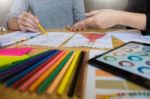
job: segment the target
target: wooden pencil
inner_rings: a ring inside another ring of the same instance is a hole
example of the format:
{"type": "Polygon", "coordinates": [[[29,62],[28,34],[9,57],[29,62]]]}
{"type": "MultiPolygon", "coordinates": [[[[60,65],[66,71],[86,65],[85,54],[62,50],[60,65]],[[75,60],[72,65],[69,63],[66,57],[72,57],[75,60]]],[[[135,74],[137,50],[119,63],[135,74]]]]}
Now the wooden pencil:
{"type": "Polygon", "coordinates": [[[45,91],[52,82],[57,75],[63,67],[67,62],[71,56],[73,52],[72,51],[65,57],[64,58],[54,71],[51,73],[49,77],[47,77],[47,78],[39,87],[37,91],[39,92],[37,93],[41,93],[45,91]]]}
{"type": "Polygon", "coordinates": [[[48,53],[46,57],[42,58],[41,59],[41,60],[32,65],[28,68],[23,71],[17,75],[13,77],[7,81],[6,82],[5,84],[8,86],[10,86],[20,79],[25,76],[32,71],[42,64],[44,63],[42,62],[44,62],[48,59],[49,59],[49,54],[50,55],[53,54],[53,51],[50,51],[50,53],[48,53]],[[48,58],[47,58],[47,57],[48,57],[48,58]]]}
{"type": "Polygon", "coordinates": [[[55,79],[49,87],[48,86],[47,92],[49,95],[53,94],[56,89],[58,86],[58,85],[65,74],[71,63],[76,53],[77,52],[74,52],[70,59],[68,61],[65,65],[64,67],[55,79]]]}
{"type": "Polygon", "coordinates": [[[62,82],[61,81],[59,88],[58,86],[57,94],[62,95],[63,95],[64,92],[68,83],[70,78],[73,73],[73,71],[77,63],[78,58],[80,54],[80,50],[79,52],[78,50],[70,66],[63,79],[62,82]]]}
{"type": "Polygon", "coordinates": [[[67,50],[64,55],[57,60],[54,64],[52,64],[51,68],[47,69],[34,83],[30,86],[29,91],[32,92],[36,90],[40,85],[42,83],[43,83],[44,80],[48,78],[47,77],[56,69],[54,68],[58,68],[57,67],[63,59],[67,56],[68,52],[67,50]]]}
{"type": "Polygon", "coordinates": [[[17,81],[11,86],[14,88],[18,88],[22,83],[26,81],[36,73],[40,70],[46,66],[46,64],[48,64],[52,59],[52,57],[56,55],[59,51],[54,52],[56,51],[54,51],[52,54],[47,57],[49,59],[43,63],[38,67],[31,72],[29,73],[28,74],[17,81]]]}
{"type": "Polygon", "coordinates": [[[76,65],[77,67],[75,71],[74,76],[73,75],[72,79],[73,77],[72,82],[69,88],[68,95],[70,97],[72,97],[74,93],[77,83],[81,69],[83,64],[84,56],[84,52],[82,51],[79,57],[76,65]]]}
{"type": "Polygon", "coordinates": [[[20,91],[24,91],[28,89],[41,75],[46,71],[48,71],[46,70],[52,66],[52,64],[53,64],[61,57],[64,55],[65,51],[62,51],[55,56],[57,57],[54,57],[50,63],[49,63],[43,68],[34,75],[31,77],[29,78],[31,79],[29,79],[22,84],[19,88],[20,91]]]}
{"type": "Polygon", "coordinates": [[[23,71],[27,68],[31,66],[37,62],[38,61],[47,56],[48,53],[50,53],[50,51],[46,51],[46,52],[36,55],[30,58],[26,61],[23,63],[16,66],[15,67],[8,70],[3,73],[1,77],[1,82],[4,82],[10,79],[19,73],[23,71]]]}
{"type": "Polygon", "coordinates": [[[82,63],[81,72],[80,70],[80,75],[77,86],[76,93],[77,96],[80,97],[83,95],[83,91],[84,87],[83,88],[84,83],[84,79],[85,67],[87,63],[87,59],[88,55],[86,51],[85,50],[84,54],[83,58],[84,56],[83,60],[84,59],[82,63]]]}

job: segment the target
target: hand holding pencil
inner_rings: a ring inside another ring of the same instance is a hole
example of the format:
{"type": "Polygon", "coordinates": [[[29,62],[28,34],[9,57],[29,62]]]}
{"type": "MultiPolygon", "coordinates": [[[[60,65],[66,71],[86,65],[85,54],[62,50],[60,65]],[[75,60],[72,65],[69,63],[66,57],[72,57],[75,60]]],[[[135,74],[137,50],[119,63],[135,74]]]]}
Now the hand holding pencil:
{"type": "Polygon", "coordinates": [[[38,32],[42,31],[41,32],[46,34],[47,33],[45,29],[43,28],[39,22],[38,18],[31,13],[29,12],[25,12],[21,13],[21,14],[18,18],[18,23],[21,30],[24,31],[38,32]]]}

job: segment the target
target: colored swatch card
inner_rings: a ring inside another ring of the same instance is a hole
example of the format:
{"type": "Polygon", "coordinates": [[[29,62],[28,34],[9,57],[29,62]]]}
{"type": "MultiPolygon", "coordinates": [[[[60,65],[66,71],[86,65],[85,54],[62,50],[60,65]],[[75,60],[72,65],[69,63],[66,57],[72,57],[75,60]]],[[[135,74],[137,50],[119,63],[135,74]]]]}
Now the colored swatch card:
{"type": "Polygon", "coordinates": [[[62,95],[63,95],[67,85],[69,83],[69,79],[70,80],[74,70],[77,63],[78,58],[81,52],[79,51],[78,50],[74,58],[74,59],[71,64],[66,73],[62,80],[62,81],[59,86],[57,90],[57,94],[62,95]]]}
{"type": "Polygon", "coordinates": [[[34,83],[33,83],[29,89],[29,90],[33,92],[34,91],[38,88],[36,87],[38,87],[42,84],[45,79],[47,79],[48,76],[51,75],[51,74],[58,66],[63,60],[66,56],[67,56],[68,52],[65,52],[62,57],[57,60],[53,65],[52,63],[51,69],[50,67],[47,71],[46,70],[40,78],[39,76],[39,79],[34,83]]]}
{"type": "Polygon", "coordinates": [[[101,49],[106,48],[112,48],[112,40],[111,36],[107,36],[106,34],[94,33],[85,33],[81,34],[77,34],[63,46],[68,47],[83,47],[98,48],[103,48],[101,49]]]}
{"type": "Polygon", "coordinates": [[[0,68],[5,66],[8,65],[9,65],[15,62],[29,58],[29,56],[28,55],[25,55],[21,56],[0,56],[0,68]]]}
{"type": "Polygon", "coordinates": [[[123,41],[124,42],[134,41],[146,43],[150,43],[150,39],[149,41],[150,37],[150,36],[143,36],[141,33],[141,31],[135,30],[128,30],[124,31],[118,31],[108,32],[107,34],[115,37],[123,41]]]}
{"type": "MultiPolygon", "coordinates": [[[[13,88],[17,88],[31,77],[43,68],[52,60],[54,56],[55,56],[60,52],[58,51],[56,52],[54,52],[45,59],[48,59],[44,62],[42,64],[32,71],[17,81],[12,85],[13,88]]],[[[44,60],[43,59],[43,61],[44,61],[44,60]]]]}
{"type": "Polygon", "coordinates": [[[5,49],[0,49],[0,55],[13,56],[20,56],[28,53],[33,49],[31,48],[3,48],[5,49]]]}
{"type": "Polygon", "coordinates": [[[13,77],[7,81],[6,82],[5,84],[8,86],[10,86],[18,80],[20,79],[35,69],[39,66],[41,65],[50,58],[54,55],[56,55],[54,54],[58,52],[55,50],[56,51],[52,51],[52,52],[48,54],[49,55],[39,61],[28,68],[22,72],[17,75],[13,77]]]}
{"type": "Polygon", "coordinates": [[[52,53],[49,51],[47,51],[43,53],[38,55],[39,56],[34,57],[34,56],[30,58],[26,61],[24,63],[20,64],[17,66],[13,68],[9,69],[9,70],[2,73],[1,72],[0,78],[1,76],[1,82],[4,82],[17,74],[23,71],[34,64],[38,61],[42,60],[40,59],[46,57],[48,53],[52,53]]]}
{"type": "Polygon", "coordinates": [[[50,86],[48,87],[47,92],[49,95],[53,94],[56,89],[58,86],[61,80],[65,74],[71,63],[76,53],[75,51],[73,54],[67,62],[63,68],[60,72],[56,77],[50,86]]]}
{"type": "Polygon", "coordinates": [[[27,45],[31,45],[44,46],[48,46],[57,47],[64,43],[64,42],[74,35],[74,33],[70,32],[67,33],[63,32],[49,32],[48,35],[41,35],[35,38],[25,42],[23,44],[27,45]]]}
{"type": "MultiPolygon", "coordinates": [[[[85,87],[86,91],[85,89],[85,99],[102,99],[100,98],[105,99],[129,99],[127,98],[118,98],[120,97],[115,98],[111,97],[113,98],[106,97],[108,98],[103,98],[100,96],[106,95],[104,96],[108,95],[108,96],[113,94],[122,93],[126,93],[131,92],[131,93],[133,92],[138,93],[142,92],[145,93],[149,91],[149,90],[146,89],[136,84],[130,82],[124,79],[117,76],[115,76],[108,72],[104,71],[100,69],[98,69],[90,65],[88,65],[87,72],[87,81],[85,87]]],[[[90,53],[89,57],[90,59],[107,51],[101,50],[91,50],[90,53]]],[[[135,99],[141,99],[136,97],[135,99]]],[[[148,99],[146,98],[141,98],[144,99],[148,99]]],[[[146,94],[145,95],[146,97],[146,94]]]]}
{"type": "Polygon", "coordinates": [[[31,77],[26,81],[18,88],[22,91],[28,90],[27,89],[39,78],[45,71],[46,73],[47,69],[51,68],[52,65],[56,62],[57,62],[58,59],[62,57],[65,53],[65,51],[60,51],[60,53],[59,53],[55,56],[54,56],[50,62],[45,66],[43,67],[45,68],[43,68],[34,75],[31,77]]]}
{"type": "Polygon", "coordinates": [[[61,62],[53,72],[49,75],[47,79],[45,79],[45,81],[39,86],[38,91],[40,93],[44,92],[49,86],[56,77],[61,70],[67,62],[73,53],[73,51],[71,51],[61,62]]]}
{"type": "Polygon", "coordinates": [[[2,47],[17,43],[17,42],[31,38],[32,38],[39,35],[40,33],[25,32],[18,31],[14,32],[8,34],[2,35],[0,37],[0,47],[2,47]]]}

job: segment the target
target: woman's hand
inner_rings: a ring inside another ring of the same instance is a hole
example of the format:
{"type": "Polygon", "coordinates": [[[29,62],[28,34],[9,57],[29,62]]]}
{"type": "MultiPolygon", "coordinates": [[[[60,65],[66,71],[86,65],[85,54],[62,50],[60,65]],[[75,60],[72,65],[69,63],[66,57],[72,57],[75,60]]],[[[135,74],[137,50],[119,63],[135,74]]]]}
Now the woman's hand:
{"type": "Polygon", "coordinates": [[[86,27],[90,27],[95,28],[104,29],[109,28],[115,25],[119,24],[119,15],[123,12],[121,11],[113,10],[109,9],[106,9],[102,10],[97,10],[87,13],[86,16],[89,17],[85,19],[79,22],[78,22],[74,25],[69,28],[69,30],[74,31],[79,31],[86,28],[86,27]]]}
{"type": "Polygon", "coordinates": [[[38,32],[39,32],[39,27],[38,29],[37,23],[39,22],[37,17],[33,15],[29,12],[24,12],[20,15],[19,15],[18,19],[18,23],[20,28],[20,30],[25,31],[38,32]]]}

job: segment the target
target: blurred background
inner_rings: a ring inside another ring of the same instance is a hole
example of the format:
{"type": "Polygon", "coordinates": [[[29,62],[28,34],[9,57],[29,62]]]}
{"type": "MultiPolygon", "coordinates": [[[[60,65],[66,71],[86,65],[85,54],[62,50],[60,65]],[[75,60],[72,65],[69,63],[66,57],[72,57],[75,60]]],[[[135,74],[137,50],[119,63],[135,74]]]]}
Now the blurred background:
{"type": "MultiPolygon", "coordinates": [[[[114,9],[123,10],[125,9],[127,4],[128,4],[128,0],[83,0],[85,1],[85,5],[86,11],[87,12],[98,9],[114,9]]],[[[6,15],[7,15],[14,0],[0,0],[0,26],[4,26],[5,21],[6,17],[6,15]]]]}

